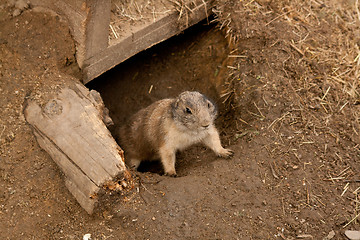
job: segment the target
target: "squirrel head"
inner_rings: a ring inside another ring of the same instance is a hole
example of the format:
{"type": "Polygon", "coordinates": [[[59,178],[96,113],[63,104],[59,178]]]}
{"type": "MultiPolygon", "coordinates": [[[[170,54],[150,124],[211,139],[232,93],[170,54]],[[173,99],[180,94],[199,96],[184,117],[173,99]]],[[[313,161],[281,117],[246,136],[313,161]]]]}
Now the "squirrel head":
{"type": "Polygon", "coordinates": [[[179,125],[184,127],[192,131],[205,131],[213,124],[215,119],[217,115],[217,111],[216,107],[212,101],[211,101],[201,93],[194,91],[185,91],[178,96],[174,101],[171,106],[172,113],[174,121],[179,125]]]}

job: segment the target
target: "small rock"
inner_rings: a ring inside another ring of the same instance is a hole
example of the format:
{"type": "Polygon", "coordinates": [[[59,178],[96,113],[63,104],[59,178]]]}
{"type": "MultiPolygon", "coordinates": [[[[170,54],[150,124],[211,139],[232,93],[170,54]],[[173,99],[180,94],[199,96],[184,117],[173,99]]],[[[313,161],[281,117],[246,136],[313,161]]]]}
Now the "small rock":
{"type": "Polygon", "coordinates": [[[10,6],[11,7],[15,5],[16,1],[17,0],[8,0],[8,6],[10,6]]]}
{"type": "Polygon", "coordinates": [[[91,240],[91,234],[87,233],[89,234],[86,234],[83,236],[83,240],[91,240]]]}
{"type": "Polygon", "coordinates": [[[125,188],[127,188],[128,185],[127,184],[124,180],[122,182],[121,180],[121,185],[125,188]]]}
{"type": "Polygon", "coordinates": [[[16,17],[20,15],[21,14],[21,10],[19,9],[15,9],[12,14],[13,17],[16,17]]]}
{"type": "Polygon", "coordinates": [[[29,4],[24,0],[19,0],[15,2],[15,8],[16,8],[22,11],[28,8],[29,8],[29,4]]]}
{"type": "Polygon", "coordinates": [[[304,239],[308,238],[313,239],[313,236],[309,234],[301,234],[296,237],[298,238],[304,239]]]}
{"type": "Polygon", "coordinates": [[[332,239],[335,235],[335,231],[333,230],[331,231],[330,231],[328,235],[324,238],[322,239],[324,240],[328,240],[332,239]]]}
{"type": "Polygon", "coordinates": [[[346,229],[345,234],[350,240],[360,240],[360,231],[348,230],[347,231],[346,229]]]}

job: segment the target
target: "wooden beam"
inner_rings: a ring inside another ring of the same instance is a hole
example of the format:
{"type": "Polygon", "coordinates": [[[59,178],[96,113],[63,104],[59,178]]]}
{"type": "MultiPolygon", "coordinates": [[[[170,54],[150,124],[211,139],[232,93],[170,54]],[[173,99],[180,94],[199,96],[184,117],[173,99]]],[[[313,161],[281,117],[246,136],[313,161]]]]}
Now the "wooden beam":
{"type": "Polygon", "coordinates": [[[83,208],[91,215],[99,192],[105,183],[115,180],[123,175],[127,174],[122,151],[111,135],[104,122],[110,123],[107,109],[105,107],[99,94],[95,91],[91,91],[79,84],[75,84],[75,87],[62,89],[56,98],[49,101],[42,109],[38,104],[33,101],[28,101],[24,114],[27,121],[31,126],[39,144],[51,157],[65,174],[65,181],[68,188],[83,208]]]}
{"type": "Polygon", "coordinates": [[[167,15],[154,22],[149,23],[140,30],[134,33],[129,33],[128,37],[125,38],[120,41],[114,41],[113,44],[106,49],[85,60],[83,68],[83,82],[87,83],[101,74],[134,55],[141,51],[142,51],[179,33],[188,27],[206,18],[211,11],[212,1],[204,1],[192,10],[189,14],[189,18],[188,25],[180,25],[178,20],[179,16],[175,10],[167,15]]]}
{"type": "Polygon", "coordinates": [[[108,47],[109,37],[109,31],[111,8],[111,0],[86,0],[86,4],[88,8],[88,13],[86,23],[86,39],[85,44],[86,46],[85,59],[89,59],[100,52],[104,51],[108,47]]]}

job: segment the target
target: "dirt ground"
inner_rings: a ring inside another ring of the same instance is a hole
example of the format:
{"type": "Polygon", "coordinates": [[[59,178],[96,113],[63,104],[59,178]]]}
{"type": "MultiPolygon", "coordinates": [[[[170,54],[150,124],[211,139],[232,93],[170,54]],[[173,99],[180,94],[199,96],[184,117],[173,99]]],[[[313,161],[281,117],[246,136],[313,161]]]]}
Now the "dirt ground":
{"type": "MultiPolygon", "coordinates": [[[[219,105],[220,113],[217,123],[223,144],[235,152],[231,159],[221,159],[204,146],[195,146],[177,155],[177,178],[164,177],[159,163],[143,164],[139,172],[133,172],[136,184],[131,192],[107,194],[91,217],[84,211],[65,187],[62,174],[54,162],[38,145],[22,114],[24,99],[29,95],[40,100],[45,99],[68,81],[80,81],[81,75],[74,58],[75,48],[66,23],[58,17],[26,8],[19,16],[13,16],[15,8],[4,0],[0,1],[0,239],[82,239],[87,232],[95,239],[345,239],[344,230],[359,230],[360,132],[359,60],[360,22],[356,1],[239,1],[217,1],[216,14],[220,23],[208,26],[203,23],[168,41],[141,53],[103,75],[87,86],[100,92],[116,125],[124,123],[131,114],[158,99],[175,96],[183,90],[198,90],[212,98],[219,105]]],[[[116,137],[116,127],[110,129],[116,137]]]]}

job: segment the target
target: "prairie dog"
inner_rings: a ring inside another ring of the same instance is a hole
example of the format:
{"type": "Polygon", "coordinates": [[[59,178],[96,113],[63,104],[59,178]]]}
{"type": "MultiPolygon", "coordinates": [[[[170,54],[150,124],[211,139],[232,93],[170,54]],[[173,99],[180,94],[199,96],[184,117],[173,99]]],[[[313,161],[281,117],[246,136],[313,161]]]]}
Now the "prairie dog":
{"type": "Polygon", "coordinates": [[[128,125],[120,129],[121,144],[124,148],[126,156],[126,162],[130,167],[137,168],[142,161],[160,159],[163,166],[165,175],[176,176],[175,164],[177,151],[182,150],[196,143],[201,142],[215,152],[218,156],[225,157],[231,156],[233,152],[231,150],[223,148],[220,141],[219,134],[214,124],[214,121],[217,115],[217,110],[214,104],[210,100],[200,93],[195,91],[185,91],[176,98],[170,99],[164,99],[157,101],[133,115],[128,125]]]}

